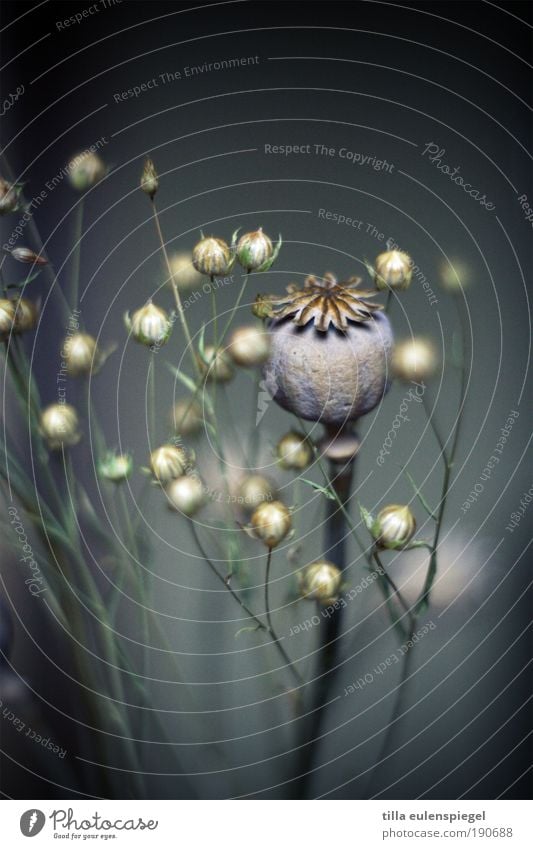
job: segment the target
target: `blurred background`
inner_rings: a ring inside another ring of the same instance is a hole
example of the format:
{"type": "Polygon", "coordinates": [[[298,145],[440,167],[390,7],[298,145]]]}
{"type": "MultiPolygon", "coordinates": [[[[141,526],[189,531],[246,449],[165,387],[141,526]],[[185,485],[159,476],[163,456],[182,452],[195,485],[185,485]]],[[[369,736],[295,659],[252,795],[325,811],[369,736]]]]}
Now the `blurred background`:
{"type": "MultiPolygon", "coordinates": [[[[532,204],[530,107],[531,7],[523,3],[493,3],[273,2],[173,3],[99,0],[93,5],[75,2],[3,3],[2,175],[23,181],[26,199],[35,201],[33,218],[56,276],[43,274],[30,286],[43,302],[40,328],[26,343],[44,403],[56,401],[60,343],[67,330],[62,291],[87,331],[118,348],[91,383],[91,394],[109,446],[132,451],[137,469],[125,491],[130,516],[141,524],[144,552],[141,568],[153,587],[151,599],[136,596],[94,534],[86,540],[101,587],[112,581],[125,588],[115,635],[145,667],[152,704],[171,744],[146,727],[132,681],[126,693],[140,741],[148,798],[287,797],[294,763],[295,731],[286,671],[259,633],[234,634],[246,624],[237,605],[207,569],[186,521],[170,511],[139,470],[147,464],[151,446],[167,440],[172,402],[188,395],[163,362],[188,370],[180,325],[156,358],[156,430],[147,436],[146,395],[150,356],[126,332],[122,316],[152,299],[170,311],[173,305],[148,200],[137,188],[145,156],[152,156],[161,178],[157,202],[168,251],[189,254],[202,231],[228,239],[237,227],[283,235],[283,249],[271,271],[251,278],[234,325],[250,323],[250,305],[259,292],[280,292],[309,274],[366,275],[365,264],[392,243],[411,253],[417,267],[410,289],[393,300],[391,318],[397,340],[420,334],[435,340],[442,367],[426,393],[442,432],[449,433],[457,415],[458,381],[452,358],[460,308],[467,310],[469,368],[466,410],[439,555],[439,572],[426,622],[436,625],[418,644],[408,712],[401,724],[398,752],[370,792],[382,798],[522,798],[530,795],[530,565],[527,509],[517,528],[506,529],[531,485],[529,396],[531,225],[523,204],[532,204]],[[80,197],[61,174],[71,156],[95,144],[110,173],[85,195],[78,304],[73,302],[73,248],[80,197]],[[513,411],[517,413],[499,462],[488,478],[480,478],[513,411]],[[139,627],[145,602],[159,622],[143,652],[139,627]],[[461,508],[481,481],[484,489],[466,511],[461,508]],[[24,88],[8,108],[4,99],[24,88]]],[[[70,798],[87,792],[79,773],[93,767],[77,758],[85,692],[70,668],[68,636],[50,622],[21,579],[21,564],[6,543],[2,550],[3,707],[68,752],[61,758],[24,735],[9,716],[2,716],[2,793],[14,798],[70,798]]],[[[347,605],[340,668],[312,783],[312,797],[364,798],[394,700],[398,666],[379,676],[371,672],[399,649],[378,589],[371,586],[347,605]],[[367,674],[374,680],[347,696],[344,690],[367,674]]],[[[303,677],[311,677],[320,626],[290,634],[316,612],[311,603],[294,598],[297,569],[322,555],[323,496],[276,467],[272,448],[295,421],[271,402],[260,424],[255,465],[273,478],[285,503],[296,504],[296,534],[274,554],[272,598],[277,629],[303,677]]],[[[358,501],[370,509],[413,500],[404,465],[437,504],[442,480],[437,446],[421,405],[413,403],[385,464],[376,461],[407,389],[395,383],[385,401],[357,426],[362,442],[351,514],[359,524],[358,501]]],[[[217,410],[234,481],[246,471],[258,400],[253,372],[241,373],[217,394],[217,410]]],[[[112,492],[96,480],[93,441],[86,421],[83,440],[72,451],[75,474],[84,482],[101,526],[118,534],[112,492]]],[[[249,606],[261,613],[265,552],[250,539],[239,579],[249,606]]],[[[417,552],[387,558],[398,582],[412,598],[422,585],[427,559],[417,552]]],[[[212,333],[211,298],[197,279],[184,295],[191,330],[212,333]]],[[[194,520],[210,557],[224,566],[217,524],[224,506],[214,501],[194,520]]],[[[220,488],[217,458],[205,432],[191,441],[207,486],[220,488]]],[[[11,442],[28,458],[27,440],[6,385],[3,411],[11,442]]],[[[241,278],[238,270],[215,291],[222,323],[236,300],[241,278]]],[[[348,587],[358,585],[367,572],[358,548],[350,541],[348,587]]],[[[19,220],[13,215],[1,219],[3,246],[19,220]]],[[[69,380],[68,402],[82,404],[83,389],[69,380]]],[[[32,224],[17,243],[39,250],[32,224]]],[[[108,768],[120,780],[120,749],[108,768]]],[[[421,538],[431,530],[415,506],[421,538]]],[[[8,257],[4,272],[21,275],[8,257]]],[[[323,482],[314,467],[304,477],[323,482]]],[[[108,742],[117,734],[110,715],[108,742]]]]}

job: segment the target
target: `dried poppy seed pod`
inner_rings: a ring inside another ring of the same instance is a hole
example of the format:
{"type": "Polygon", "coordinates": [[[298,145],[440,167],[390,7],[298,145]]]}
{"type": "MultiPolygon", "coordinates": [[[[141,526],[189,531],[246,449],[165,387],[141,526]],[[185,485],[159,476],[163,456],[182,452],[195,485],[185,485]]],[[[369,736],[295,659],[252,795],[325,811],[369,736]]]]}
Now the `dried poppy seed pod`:
{"type": "Polygon", "coordinates": [[[166,311],[155,305],[150,300],[146,305],[134,312],[130,319],[129,313],[126,313],[124,319],[126,327],[131,333],[135,340],[140,343],[149,347],[153,346],[157,347],[166,343],[170,335],[172,328],[172,322],[166,311]]]}
{"type": "Polygon", "coordinates": [[[206,500],[204,486],[200,478],[195,475],[188,475],[179,477],[171,481],[165,488],[165,492],[171,509],[178,511],[188,517],[192,517],[202,507],[206,500]]]}
{"type": "Polygon", "coordinates": [[[234,374],[233,366],[230,357],[225,351],[217,350],[211,345],[205,346],[203,356],[200,356],[199,361],[200,367],[205,374],[206,380],[214,382],[228,382],[233,378],[234,374]]]}
{"type": "Polygon", "coordinates": [[[159,179],[153,161],[149,158],[147,158],[141,175],[140,185],[143,192],[149,196],[150,200],[153,200],[159,188],[159,179]]]}
{"type": "Polygon", "coordinates": [[[375,523],[373,527],[373,532],[377,545],[382,548],[391,548],[396,549],[404,547],[411,540],[415,533],[416,529],[416,520],[408,506],[404,505],[388,505],[379,512],[375,523]]]}
{"type": "Polygon", "coordinates": [[[252,474],[246,476],[239,484],[237,495],[245,510],[253,511],[259,505],[265,502],[272,502],[276,496],[276,489],[272,482],[265,477],[259,474],[252,474]]]}
{"type": "Polygon", "coordinates": [[[16,311],[13,332],[18,333],[22,333],[31,331],[36,327],[39,315],[39,305],[22,296],[13,301],[16,311]]]}
{"type": "Polygon", "coordinates": [[[81,437],[79,430],[79,420],[75,408],[68,404],[55,403],[49,406],[42,411],[40,422],[40,429],[43,436],[46,440],[51,450],[59,450],[63,445],[70,446],[77,444],[81,437]]]}
{"type": "Polygon", "coordinates": [[[104,178],[107,172],[106,166],[100,157],[92,151],[85,151],[72,158],[67,167],[71,184],[73,188],[79,191],[85,191],[95,185],[104,178]]]}
{"type": "Polygon", "coordinates": [[[191,289],[195,286],[200,286],[202,282],[202,277],[193,265],[190,253],[181,252],[179,253],[174,253],[169,256],[169,263],[172,276],[170,283],[175,283],[180,290],[187,290],[191,289]]]}
{"type": "Polygon", "coordinates": [[[260,228],[256,231],[247,233],[240,237],[236,246],[236,257],[240,264],[248,273],[256,271],[261,271],[268,270],[279,252],[281,237],[275,250],[270,238],[260,228]]]}
{"type": "Polygon", "coordinates": [[[316,601],[324,605],[330,604],[337,600],[338,593],[342,582],[342,573],[334,564],[326,560],[321,560],[309,565],[304,571],[302,578],[302,594],[305,598],[316,601]]]}
{"type": "Polygon", "coordinates": [[[271,336],[271,353],[264,369],[266,387],[277,404],[305,419],[326,424],[340,425],[366,414],[380,402],[389,387],[389,363],[393,340],[392,331],[387,317],[380,311],[384,308],[370,300],[377,292],[358,289],[360,278],[353,278],[339,284],[333,274],[327,273],[321,280],[309,276],[301,289],[292,286],[285,297],[269,299],[272,317],[268,325],[271,336]]]}
{"type": "Polygon", "coordinates": [[[11,213],[20,209],[19,197],[22,187],[15,184],[12,184],[0,177],[0,215],[11,213]]]}
{"type": "Polygon", "coordinates": [[[233,333],[228,344],[228,352],[234,362],[238,365],[244,367],[254,367],[262,365],[268,358],[270,350],[270,338],[267,332],[261,327],[251,325],[237,328],[233,333]]]}
{"type": "Polygon", "coordinates": [[[285,470],[302,470],[308,467],[312,461],[313,457],[313,448],[307,437],[303,434],[298,433],[294,431],[290,431],[280,439],[276,447],[276,453],[278,460],[278,465],[285,470]]]}
{"type": "Polygon", "coordinates": [[[378,256],[375,261],[375,274],[374,279],[376,287],[380,290],[391,289],[401,291],[406,290],[410,285],[412,277],[413,263],[411,258],[407,253],[396,250],[392,250],[383,253],[378,256]]]}
{"type": "Polygon", "coordinates": [[[191,453],[186,451],[184,448],[171,444],[166,444],[152,451],[150,458],[150,468],[155,479],[161,484],[166,485],[172,480],[183,476],[190,469],[192,458],[191,453]]]}
{"type": "Polygon", "coordinates": [[[8,338],[14,327],[16,312],[16,308],[13,301],[6,299],[0,299],[0,341],[4,341],[8,338]]]}
{"type": "Polygon", "coordinates": [[[291,515],[289,509],[280,501],[264,502],[255,509],[250,520],[250,530],[253,536],[260,540],[270,549],[275,547],[286,537],[290,530],[292,525],[291,515]]]}
{"type": "Polygon", "coordinates": [[[120,483],[127,479],[131,474],[133,467],[133,461],[131,455],[127,454],[120,454],[110,453],[98,464],[98,471],[101,477],[113,483],[120,483]]]}
{"type": "Polygon", "coordinates": [[[62,354],[66,364],[66,369],[68,374],[73,377],[97,373],[104,360],[100,352],[95,339],[90,334],[79,332],[67,337],[63,343],[62,354]]]}
{"type": "Polygon", "coordinates": [[[175,433],[186,437],[191,436],[199,432],[202,428],[204,421],[200,404],[192,399],[181,399],[174,406],[171,415],[171,425],[175,433]]]}
{"type": "Polygon", "coordinates": [[[403,342],[396,345],[393,354],[392,365],[395,376],[404,381],[419,381],[431,378],[435,373],[438,361],[435,349],[430,341],[420,338],[414,338],[403,342]]]}
{"type": "Polygon", "coordinates": [[[230,270],[232,263],[232,259],[231,250],[228,244],[222,239],[214,237],[207,237],[201,239],[193,249],[192,260],[195,269],[201,274],[212,277],[216,275],[221,275],[225,274],[230,270]]]}
{"type": "Polygon", "coordinates": [[[45,265],[49,263],[45,258],[37,254],[29,248],[21,246],[14,248],[11,252],[11,257],[20,262],[38,265],[45,265]]]}

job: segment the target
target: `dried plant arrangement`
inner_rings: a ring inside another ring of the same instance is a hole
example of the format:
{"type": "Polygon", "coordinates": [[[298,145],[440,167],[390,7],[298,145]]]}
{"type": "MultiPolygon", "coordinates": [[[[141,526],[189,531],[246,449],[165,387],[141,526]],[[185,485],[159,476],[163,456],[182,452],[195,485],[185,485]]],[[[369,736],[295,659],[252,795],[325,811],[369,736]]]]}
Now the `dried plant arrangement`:
{"type": "MultiPolygon", "coordinates": [[[[267,274],[279,258],[283,238],[238,228],[230,238],[201,234],[190,255],[172,255],[158,208],[158,199],[165,186],[150,158],[145,163],[133,202],[146,205],[153,224],[154,246],[166,285],[124,315],[124,339],[105,345],[88,320],[77,318],[81,234],[74,239],[72,286],[63,292],[35,231],[30,234],[35,243],[5,252],[1,270],[0,328],[5,388],[16,407],[4,411],[5,450],[0,456],[6,539],[12,540],[15,522],[28,553],[39,550],[39,572],[32,573],[33,557],[24,566],[32,594],[42,592],[51,631],[69,635],[71,675],[83,691],[84,722],[80,724],[76,767],[79,791],[99,797],[147,798],[153,793],[146,741],[169,744],[176,770],[195,796],[193,775],[184,779],[179,745],[173,748],[169,724],[152,702],[152,684],[157,679],[145,647],[155,641],[164,654],[170,681],[183,681],[177,652],[153,610],[152,563],[157,563],[142,511],[163,507],[173,512],[178,536],[186,532],[194,543],[194,569],[208,572],[216,589],[231,600],[237,645],[253,648],[259,671],[288,710],[292,757],[283,792],[297,799],[313,798],[313,778],[330,703],[338,690],[345,638],[345,596],[356,583],[366,579],[370,592],[378,594],[399,645],[405,646],[395,703],[367,779],[370,794],[395,751],[395,737],[410,697],[410,680],[417,661],[416,636],[431,606],[447,503],[460,441],[468,375],[464,298],[455,298],[459,326],[451,368],[456,372],[456,413],[452,430],[441,427],[431,403],[431,384],[440,366],[436,343],[421,332],[399,341],[393,332],[395,307],[412,281],[413,261],[403,250],[387,250],[366,266],[367,283],[357,275],[341,281],[330,271],[288,285],[282,295],[269,283],[241,319],[251,276],[267,274]],[[409,385],[426,413],[441,469],[441,497],[430,504],[414,468],[402,469],[413,496],[405,504],[392,492],[380,505],[368,504],[363,486],[354,487],[355,470],[365,447],[361,432],[366,414],[386,410],[388,391],[394,380],[409,385]],[[126,342],[141,346],[150,365],[146,399],[146,444],[129,447],[108,445],[105,421],[95,408],[93,377],[104,375],[109,361],[126,342]],[[67,337],[58,343],[62,365],[56,400],[48,402],[32,364],[32,336],[40,321],[39,281],[46,276],[69,321],[67,337]],[[294,588],[285,608],[295,624],[317,612],[316,644],[309,658],[297,658],[279,629],[271,595],[281,566],[289,565],[294,588]],[[254,414],[237,435],[242,464],[237,475],[218,411],[229,382],[242,382],[242,407],[254,414]],[[323,532],[314,557],[301,564],[297,549],[301,506],[312,496],[323,532]],[[183,298],[191,279],[210,282],[211,312],[199,334],[191,331],[183,298]],[[261,456],[267,442],[257,410],[258,390],[283,410],[286,433],[276,434],[267,472],[261,456]],[[399,560],[407,563],[415,550],[425,553],[424,579],[414,601],[405,597],[395,575],[399,560]],[[230,311],[220,314],[214,281],[233,272],[242,278],[230,311]],[[136,640],[115,639],[124,595],[134,600],[136,640]],[[157,371],[172,375],[181,397],[165,400],[159,396],[157,371]],[[77,382],[76,404],[61,394],[62,381],[77,382]],[[96,487],[88,485],[79,463],[94,467],[96,487]],[[281,492],[270,468],[280,470],[287,480],[281,492]],[[162,426],[160,409],[171,410],[162,426]]],[[[82,154],[69,165],[70,184],[80,194],[78,224],[81,232],[84,194],[106,178],[107,168],[97,154],[82,154]]],[[[24,208],[23,186],[0,180],[0,213],[7,216],[24,208]]],[[[184,684],[178,711],[202,714],[202,690],[184,684]]],[[[8,658],[12,634],[6,610],[1,636],[3,657],[8,658]]],[[[17,689],[8,662],[3,660],[2,674],[17,689]]],[[[219,744],[215,755],[224,764],[224,747],[219,744]]]]}

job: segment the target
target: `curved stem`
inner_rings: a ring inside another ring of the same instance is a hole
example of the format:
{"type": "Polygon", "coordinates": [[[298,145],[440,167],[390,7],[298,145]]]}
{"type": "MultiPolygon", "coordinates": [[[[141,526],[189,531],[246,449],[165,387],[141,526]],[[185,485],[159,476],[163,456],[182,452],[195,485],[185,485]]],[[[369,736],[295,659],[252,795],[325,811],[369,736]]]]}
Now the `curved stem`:
{"type": "Polygon", "coordinates": [[[230,594],[237,602],[250,619],[254,620],[259,630],[268,630],[265,625],[258,616],[254,614],[246,604],[232,588],[226,579],[221,575],[213,562],[208,556],[203,545],[200,540],[193,520],[189,519],[192,534],[196,544],[202,556],[209,567],[218,580],[223,584],[230,594]]]}
{"type": "Polygon", "coordinates": [[[178,287],[170,263],[160,224],[159,216],[156,207],[155,200],[151,200],[154,220],[157,232],[164,258],[176,305],[177,311],[190,353],[195,371],[200,375],[201,373],[200,366],[196,357],[190,331],[186,319],[178,287]]]}
{"type": "Polygon", "coordinates": [[[222,344],[242,300],[246,286],[248,282],[249,272],[244,273],[244,277],[238,297],[227,321],[220,337],[219,344],[222,344]]]}
{"type": "Polygon", "coordinates": [[[411,607],[405,599],[396,584],[390,576],[383,565],[381,558],[377,550],[375,548],[373,555],[382,575],[390,586],[395,594],[409,619],[411,628],[414,624],[414,615],[411,607]]]}
{"type": "MultiPolygon", "coordinates": [[[[430,560],[423,587],[412,611],[411,625],[408,636],[408,643],[412,640],[420,614],[427,608],[437,569],[437,555],[445,509],[450,487],[451,476],[460,436],[466,398],[467,376],[465,361],[465,336],[464,319],[459,308],[460,317],[463,329],[463,351],[461,369],[461,379],[458,411],[449,455],[445,450],[445,446],[424,398],[424,406],[441,451],[441,455],[445,466],[440,501],[437,512],[434,536],[430,548],[430,560]]],[[[413,648],[408,645],[404,657],[404,661],[400,676],[395,703],[378,759],[369,779],[369,789],[376,778],[376,771],[384,761],[390,758],[389,751],[393,748],[399,721],[405,712],[404,707],[407,700],[407,683],[412,675],[411,671],[414,653],[413,648]]]]}
{"type": "Polygon", "coordinates": [[[272,556],[272,548],[268,548],[267,560],[265,576],[264,595],[266,617],[268,625],[268,629],[280,653],[291,672],[296,682],[299,687],[303,686],[304,682],[285,650],[278,635],[273,627],[270,607],[269,596],[270,573],[272,556]]]}

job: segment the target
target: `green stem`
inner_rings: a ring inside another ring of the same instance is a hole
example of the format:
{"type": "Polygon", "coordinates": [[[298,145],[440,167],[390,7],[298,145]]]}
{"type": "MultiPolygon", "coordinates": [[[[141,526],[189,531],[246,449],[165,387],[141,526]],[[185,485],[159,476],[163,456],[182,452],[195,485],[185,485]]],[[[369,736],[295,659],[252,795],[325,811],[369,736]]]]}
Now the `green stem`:
{"type": "Polygon", "coordinates": [[[74,239],[74,253],[72,263],[72,299],[73,309],[77,308],[79,291],[81,259],[81,242],[83,231],[84,203],[84,196],[82,196],[77,206],[74,239]]]}
{"type": "Polygon", "coordinates": [[[201,371],[195,352],[190,331],[188,326],[179,291],[170,263],[160,224],[159,217],[154,199],[152,199],[152,207],[154,220],[160,244],[162,250],[178,313],[181,324],[193,364],[194,369],[200,377],[201,371]]]}
{"type": "Polygon", "coordinates": [[[295,680],[297,686],[301,687],[305,684],[302,678],[286,652],[273,626],[269,599],[270,577],[270,573],[272,557],[272,548],[268,548],[267,561],[266,565],[264,591],[264,595],[265,611],[268,625],[268,629],[274,642],[295,680]]]}
{"type": "Polygon", "coordinates": [[[222,345],[225,338],[234,318],[237,311],[240,305],[248,282],[249,276],[249,272],[246,272],[235,304],[225,325],[220,338],[220,345],[222,345]]]}
{"type": "Polygon", "coordinates": [[[155,354],[152,352],[150,356],[148,380],[148,440],[149,446],[157,444],[155,436],[156,428],[156,389],[155,366],[155,354]]]}
{"type": "MultiPolygon", "coordinates": [[[[459,310],[463,331],[462,340],[463,350],[458,411],[449,456],[446,452],[444,444],[424,397],[424,405],[440,449],[445,467],[440,502],[437,512],[434,536],[430,548],[430,559],[423,587],[413,609],[408,641],[412,640],[419,617],[429,604],[430,595],[437,569],[438,549],[451,478],[462,426],[466,396],[467,377],[465,359],[465,331],[464,318],[460,309],[459,310]]],[[[379,770],[383,768],[383,763],[391,757],[389,753],[394,747],[400,719],[405,712],[407,701],[407,683],[411,676],[414,653],[413,647],[407,646],[392,714],[378,758],[369,778],[369,789],[379,775],[379,770]]],[[[366,795],[370,795],[370,788],[366,795]]]]}

